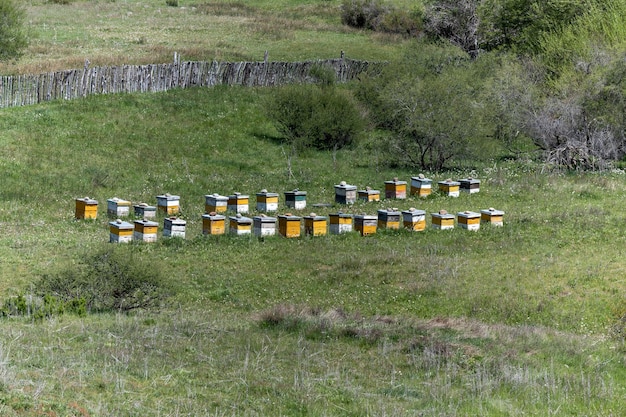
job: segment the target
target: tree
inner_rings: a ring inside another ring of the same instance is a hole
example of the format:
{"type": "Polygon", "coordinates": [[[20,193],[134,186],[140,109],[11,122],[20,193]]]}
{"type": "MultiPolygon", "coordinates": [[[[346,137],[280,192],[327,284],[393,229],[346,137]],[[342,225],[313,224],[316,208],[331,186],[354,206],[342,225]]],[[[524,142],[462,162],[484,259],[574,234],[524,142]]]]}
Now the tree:
{"type": "Polygon", "coordinates": [[[478,31],[480,21],[476,11],[481,0],[440,0],[429,3],[426,7],[424,14],[424,31],[431,36],[447,39],[454,45],[458,46],[473,57],[478,54],[480,41],[478,31]]]}
{"type": "Polygon", "coordinates": [[[0,60],[4,61],[20,57],[28,44],[27,38],[24,32],[24,22],[26,15],[25,10],[13,0],[0,0],[0,60]]]}

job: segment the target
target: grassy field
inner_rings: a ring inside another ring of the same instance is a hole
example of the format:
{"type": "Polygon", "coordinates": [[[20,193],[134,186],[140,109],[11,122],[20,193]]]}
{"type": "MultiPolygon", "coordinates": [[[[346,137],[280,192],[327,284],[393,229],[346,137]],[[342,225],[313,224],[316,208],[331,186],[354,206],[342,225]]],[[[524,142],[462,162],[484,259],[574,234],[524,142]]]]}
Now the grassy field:
{"type": "MultiPolygon", "coordinates": [[[[292,159],[292,176],[288,175],[287,150],[262,112],[273,89],[218,88],[147,95],[121,95],[3,110],[0,116],[0,303],[22,293],[28,295],[42,275],[75,269],[93,254],[111,252],[167,277],[173,294],[160,309],[123,314],[54,315],[41,321],[22,316],[0,317],[0,416],[310,416],[621,415],[626,397],[626,376],[624,343],[626,222],[622,214],[626,179],[625,171],[578,174],[554,173],[531,161],[500,161],[446,173],[424,173],[435,180],[473,176],[482,180],[480,193],[452,198],[436,193],[428,198],[334,205],[334,185],[342,182],[384,190],[384,182],[396,176],[407,181],[419,172],[381,166],[376,154],[362,147],[332,153],[310,151],[292,159]],[[347,235],[292,239],[201,235],[205,194],[255,193],[264,188],[281,193],[297,187],[308,192],[308,204],[329,203],[331,207],[307,208],[323,215],[338,211],[373,214],[380,208],[462,211],[495,207],[506,212],[504,228],[482,227],[478,232],[381,230],[374,236],[347,235]],[[179,194],[188,237],[149,244],[109,244],[105,201],[114,196],[155,205],[157,194],[179,194]],[[101,202],[98,220],[75,221],[74,198],[88,196],[101,202]]],[[[330,2],[263,2],[229,3],[229,19],[218,13],[224,3],[169,8],[152,1],[77,1],[67,7],[32,1],[28,10],[39,37],[24,60],[3,70],[50,69],[57,65],[82,64],[81,47],[93,62],[149,61],[159,54],[134,39],[141,35],[142,19],[132,20],[137,32],[127,33],[131,20],[111,16],[166,16],[228,20],[250,8],[274,19],[273,8],[307,16],[307,26],[328,25],[328,50],[318,41],[308,57],[304,44],[269,40],[234,42],[224,49],[224,58],[259,59],[267,48],[274,59],[326,58],[350,39],[360,59],[383,59],[401,48],[371,35],[345,29],[328,13],[330,2]],[[73,24],[68,9],[84,15],[85,29],[73,24]],[[48,63],[31,56],[39,42],[48,63]],[[63,39],[53,39],[52,25],[63,39]],[[105,32],[113,43],[101,43],[105,32]],[[203,7],[215,11],[198,14],[203,7]]],[[[164,59],[175,50],[199,59],[220,58],[215,45],[199,47],[197,56],[177,47],[189,45],[181,37],[165,48],[164,59]]],[[[306,35],[299,28],[293,38],[322,39],[316,29],[306,35]]],[[[214,43],[218,36],[209,31],[200,37],[214,43]]],[[[248,25],[242,33],[256,40],[248,25]]],[[[182,27],[175,19],[169,27],[182,27]]]]}

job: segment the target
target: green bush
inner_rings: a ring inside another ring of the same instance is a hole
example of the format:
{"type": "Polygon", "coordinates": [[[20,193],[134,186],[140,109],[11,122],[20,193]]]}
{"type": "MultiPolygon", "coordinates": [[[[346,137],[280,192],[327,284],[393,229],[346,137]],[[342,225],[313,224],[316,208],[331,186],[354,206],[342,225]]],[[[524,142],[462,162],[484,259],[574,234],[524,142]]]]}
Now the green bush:
{"type": "Polygon", "coordinates": [[[341,20],[343,24],[357,28],[389,33],[394,33],[408,35],[415,35],[420,27],[421,27],[419,13],[412,13],[408,11],[399,9],[392,5],[385,4],[377,0],[345,0],[341,7],[341,20]]]}
{"type": "Polygon", "coordinates": [[[24,31],[24,22],[26,15],[24,8],[13,0],[0,0],[0,61],[4,61],[20,57],[25,49],[28,45],[28,41],[24,31]]]}

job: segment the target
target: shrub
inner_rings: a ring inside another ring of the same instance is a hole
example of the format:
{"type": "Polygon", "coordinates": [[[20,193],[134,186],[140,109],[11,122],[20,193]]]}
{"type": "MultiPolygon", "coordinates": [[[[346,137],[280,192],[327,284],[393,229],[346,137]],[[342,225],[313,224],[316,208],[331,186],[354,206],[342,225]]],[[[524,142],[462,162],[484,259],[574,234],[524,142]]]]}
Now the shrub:
{"type": "Polygon", "coordinates": [[[178,0],[166,0],[166,5],[174,7],[178,7],[179,5],[179,4],[178,0]]]}
{"type": "Polygon", "coordinates": [[[23,51],[28,46],[28,41],[24,31],[24,21],[26,14],[24,9],[12,0],[0,0],[0,61],[4,61],[20,57],[23,51]]]}
{"type": "Polygon", "coordinates": [[[357,28],[389,33],[394,33],[408,35],[415,35],[421,26],[419,13],[411,13],[405,10],[399,9],[392,5],[388,5],[376,0],[345,0],[341,7],[341,20],[343,24],[357,28]]]}

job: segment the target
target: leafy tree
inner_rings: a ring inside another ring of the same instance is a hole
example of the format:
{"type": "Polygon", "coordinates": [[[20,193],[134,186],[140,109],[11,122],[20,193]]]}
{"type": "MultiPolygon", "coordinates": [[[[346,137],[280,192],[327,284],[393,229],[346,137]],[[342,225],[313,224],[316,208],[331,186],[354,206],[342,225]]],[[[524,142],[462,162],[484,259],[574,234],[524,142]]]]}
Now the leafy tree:
{"type": "Polygon", "coordinates": [[[20,57],[28,44],[27,38],[24,32],[24,22],[26,15],[25,10],[13,0],[0,0],[0,60],[4,61],[20,57]]]}

